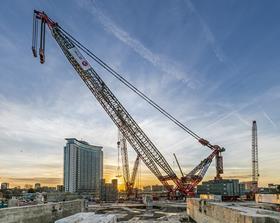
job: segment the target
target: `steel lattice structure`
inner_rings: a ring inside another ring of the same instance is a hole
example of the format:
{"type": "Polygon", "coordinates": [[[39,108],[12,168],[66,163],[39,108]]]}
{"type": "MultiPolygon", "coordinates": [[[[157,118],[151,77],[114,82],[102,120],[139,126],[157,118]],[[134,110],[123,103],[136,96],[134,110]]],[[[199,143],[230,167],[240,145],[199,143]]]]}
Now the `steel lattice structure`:
{"type": "MultiPolygon", "coordinates": [[[[40,50],[39,48],[40,62],[44,64],[45,30],[45,25],[47,24],[54,38],[62,50],[68,60],[86,85],[106,112],[124,137],[130,144],[143,162],[149,169],[165,187],[168,191],[173,192],[172,188],[169,181],[171,181],[176,185],[175,189],[180,191],[183,195],[188,195],[192,194],[194,188],[202,179],[214,158],[221,161],[221,153],[225,150],[219,146],[210,144],[208,141],[198,136],[170,115],[164,110],[162,108],[158,109],[161,113],[169,115],[174,123],[178,122],[181,127],[196,139],[203,145],[208,147],[212,150],[211,154],[190,172],[181,178],[177,177],[177,176],[163,156],[156,147],[123,106],[80,52],[79,49],[83,50],[87,55],[92,56],[91,52],[84,47],[75,40],[56,23],[52,20],[43,12],[37,11],[35,9],[34,13],[32,50],[35,57],[37,56],[37,32],[38,20],[41,21],[40,50]]],[[[216,163],[217,177],[222,171],[222,161],[216,163]]]]}
{"type": "Polygon", "coordinates": [[[133,168],[132,173],[130,176],[129,165],[128,154],[127,147],[127,143],[125,137],[124,138],[121,132],[119,132],[118,137],[118,146],[121,150],[122,166],[123,171],[123,175],[125,186],[126,193],[128,198],[133,194],[133,190],[137,173],[140,160],[140,156],[138,155],[137,155],[133,168]]]}
{"type": "Polygon", "coordinates": [[[258,143],[257,128],[257,124],[255,120],[254,120],[252,124],[252,181],[258,184],[259,171],[258,166],[258,143]]]}

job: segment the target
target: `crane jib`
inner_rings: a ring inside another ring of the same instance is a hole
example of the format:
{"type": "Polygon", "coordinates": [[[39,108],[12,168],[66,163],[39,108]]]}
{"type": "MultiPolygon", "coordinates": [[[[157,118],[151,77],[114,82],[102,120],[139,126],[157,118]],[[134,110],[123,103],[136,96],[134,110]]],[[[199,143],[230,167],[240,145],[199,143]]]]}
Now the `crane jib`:
{"type": "Polygon", "coordinates": [[[85,71],[91,68],[90,64],[88,62],[76,47],[75,46],[69,49],[68,50],[70,54],[74,57],[84,71],[85,71]]]}

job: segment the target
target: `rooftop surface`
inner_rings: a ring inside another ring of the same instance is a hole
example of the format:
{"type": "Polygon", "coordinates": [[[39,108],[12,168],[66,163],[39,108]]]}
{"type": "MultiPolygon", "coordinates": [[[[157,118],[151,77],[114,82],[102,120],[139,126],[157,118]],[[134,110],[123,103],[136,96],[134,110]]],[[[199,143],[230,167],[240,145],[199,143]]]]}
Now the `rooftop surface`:
{"type": "Polygon", "coordinates": [[[228,208],[234,209],[240,212],[243,212],[243,215],[253,216],[258,217],[268,217],[276,219],[280,221],[280,213],[275,211],[265,210],[263,206],[258,204],[254,202],[211,202],[214,204],[222,206],[228,208]]]}
{"type": "Polygon", "coordinates": [[[87,148],[100,149],[104,148],[102,146],[92,145],[87,142],[83,140],[79,140],[75,138],[65,138],[66,141],[67,139],[67,143],[74,143],[87,148]]]}
{"type": "Polygon", "coordinates": [[[262,218],[266,219],[267,218],[272,219],[277,221],[274,222],[280,222],[280,213],[276,211],[272,211],[272,207],[275,207],[275,205],[257,203],[253,201],[237,202],[220,202],[208,200],[202,200],[198,198],[192,198],[194,201],[195,199],[197,203],[202,203],[203,206],[211,206],[211,204],[216,206],[220,206],[222,212],[222,207],[225,208],[235,211],[236,213],[240,213],[241,215],[253,217],[262,218]]]}

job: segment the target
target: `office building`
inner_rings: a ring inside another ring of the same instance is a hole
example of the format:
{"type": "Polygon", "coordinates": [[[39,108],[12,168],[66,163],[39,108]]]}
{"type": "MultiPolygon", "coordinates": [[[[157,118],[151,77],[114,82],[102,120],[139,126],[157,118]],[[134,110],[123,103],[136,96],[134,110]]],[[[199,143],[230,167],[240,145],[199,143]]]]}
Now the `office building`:
{"type": "Polygon", "coordinates": [[[239,180],[237,179],[222,179],[220,180],[214,180],[206,181],[202,182],[202,184],[197,186],[197,194],[209,194],[225,196],[232,197],[238,197],[244,195],[245,186],[243,183],[239,183],[239,180]]]}
{"type": "Polygon", "coordinates": [[[114,202],[118,200],[118,183],[117,179],[114,179],[110,182],[112,183],[106,183],[104,178],[101,182],[100,194],[100,198],[102,201],[109,202],[114,202]]]}
{"type": "Polygon", "coordinates": [[[164,191],[164,189],[165,189],[163,185],[152,185],[152,191],[155,192],[164,191]]]}
{"type": "Polygon", "coordinates": [[[41,186],[40,191],[45,192],[55,192],[56,191],[56,187],[45,186],[41,186]]]}
{"type": "Polygon", "coordinates": [[[246,186],[245,187],[246,192],[254,192],[252,191],[256,192],[258,189],[258,185],[256,181],[247,181],[242,183],[246,186]]]}
{"type": "Polygon", "coordinates": [[[64,148],[64,187],[66,192],[70,192],[75,193],[75,192],[82,193],[91,193],[96,196],[100,195],[99,194],[99,189],[102,177],[103,177],[103,154],[102,147],[98,146],[91,145],[84,141],[78,140],[74,138],[66,138],[66,145],[64,148]]]}
{"type": "Polygon", "coordinates": [[[4,190],[9,189],[9,183],[1,183],[1,190],[4,190]]]}
{"type": "Polygon", "coordinates": [[[64,186],[62,185],[57,185],[57,191],[62,192],[66,191],[65,190],[64,186]]]}
{"type": "Polygon", "coordinates": [[[149,185],[147,186],[143,186],[143,191],[146,192],[151,192],[151,186],[149,185]]]}
{"type": "Polygon", "coordinates": [[[24,187],[26,189],[32,189],[32,185],[30,184],[25,184],[24,187]]]}
{"type": "Polygon", "coordinates": [[[41,184],[39,183],[35,183],[34,188],[36,190],[40,189],[41,188],[41,184]]]}

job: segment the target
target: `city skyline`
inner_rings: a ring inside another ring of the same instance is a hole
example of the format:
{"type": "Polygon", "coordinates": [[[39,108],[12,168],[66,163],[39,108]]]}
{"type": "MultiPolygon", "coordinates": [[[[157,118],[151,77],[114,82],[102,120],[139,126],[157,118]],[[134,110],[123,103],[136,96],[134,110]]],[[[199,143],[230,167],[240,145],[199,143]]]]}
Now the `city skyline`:
{"type": "MultiPolygon", "coordinates": [[[[66,138],[73,137],[87,141],[91,144],[103,147],[104,157],[104,178],[111,181],[117,174],[118,159],[117,142],[118,131],[96,100],[80,80],[47,30],[46,62],[43,66],[33,58],[31,51],[31,13],[33,9],[43,10],[80,41],[123,75],[127,79],[199,135],[226,148],[224,159],[225,176],[239,177],[241,181],[251,180],[251,126],[253,119],[258,122],[260,186],[270,183],[280,183],[279,148],[280,103],[279,44],[280,30],[278,26],[280,2],[272,5],[256,0],[253,6],[250,1],[230,2],[215,1],[210,3],[199,1],[166,1],[160,5],[157,1],[116,1],[114,6],[105,1],[58,1],[34,1],[24,2],[17,0],[15,5],[13,1],[3,1],[0,10],[0,152],[0,182],[8,182],[12,186],[39,183],[43,185],[62,185],[63,173],[63,146],[66,138]]],[[[171,153],[175,152],[185,173],[189,171],[210,153],[209,149],[203,147],[175,126],[117,81],[92,63],[106,83],[155,144],[179,176],[179,170],[171,153]]],[[[141,185],[160,184],[142,162],[140,170],[141,185]]],[[[215,174],[214,162],[208,171],[204,180],[212,179],[215,174]]],[[[134,150],[129,146],[129,158],[131,167],[136,156],[134,150]]],[[[122,179],[117,180],[122,184],[122,179]]]]}

